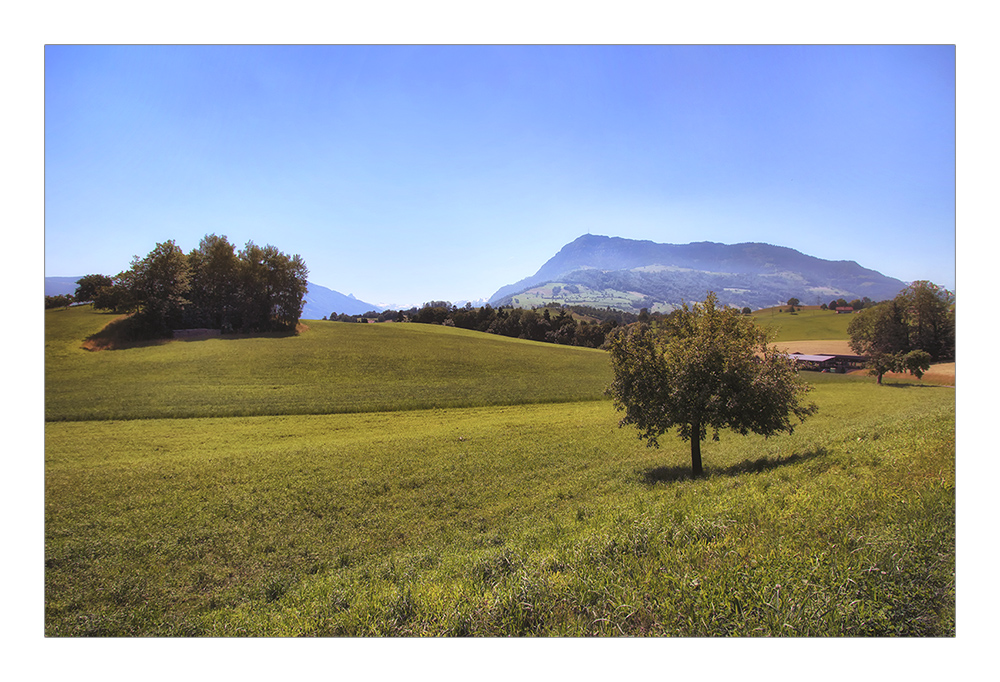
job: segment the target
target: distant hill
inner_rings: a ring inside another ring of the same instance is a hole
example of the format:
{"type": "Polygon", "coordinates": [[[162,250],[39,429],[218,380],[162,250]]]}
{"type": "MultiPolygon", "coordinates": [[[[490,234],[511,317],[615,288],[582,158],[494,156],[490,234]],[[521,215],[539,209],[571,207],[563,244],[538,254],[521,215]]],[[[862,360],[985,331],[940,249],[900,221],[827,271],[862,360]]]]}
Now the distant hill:
{"type": "Polygon", "coordinates": [[[790,248],[761,243],[726,244],[705,242],[677,245],[585,234],[564,247],[532,276],[501,288],[489,299],[492,306],[511,304],[527,307],[551,302],[611,307],[637,313],[643,307],[653,310],[670,310],[682,303],[703,300],[708,290],[714,291],[722,304],[756,309],[784,303],[793,296],[806,305],[824,303],[841,297],[849,301],[867,296],[876,301],[893,297],[905,286],[903,282],[862,266],[853,261],[830,261],[807,255],[790,248]]]}
{"type": "Polygon", "coordinates": [[[353,295],[346,295],[331,289],[309,282],[301,319],[319,319],[330,316],[331,313],[353,315],[358,315],[371,311],[381,311],[383,307],[356,299],[353,295]]]}
{"type": "Polygon", "coordinates": [[[82,275],[74,277],[45,277],[44,284],[44,296],[71,295],[76,291],[77,286],[76,282],[84,276],[82,275]]]}
{"type": "MultiPolygon", "coordinates": [[[[323,286],[309,282],[301,319],[321,319],[333,313],[353,315],[357,315],[374,310],[382,311],[380,306],[362,301],[351,295],[345,295],[323,286]]],[[[77,287],[76,283],[84,275],[72,277],[45,277],[45,296],[51,296],[73,294],[77,287]]]]}

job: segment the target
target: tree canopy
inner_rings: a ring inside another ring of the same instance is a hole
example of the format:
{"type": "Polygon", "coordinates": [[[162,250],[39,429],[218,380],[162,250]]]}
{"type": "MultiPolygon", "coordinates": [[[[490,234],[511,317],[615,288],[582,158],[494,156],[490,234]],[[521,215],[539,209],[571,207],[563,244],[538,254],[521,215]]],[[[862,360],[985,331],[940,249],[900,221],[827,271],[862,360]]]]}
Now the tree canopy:
{"type": "Polygon", "coordinates": [[[185,307],[191,303],[186,297],[190,289],[190,266],[184,253],[172,239],[159,244],[143,259],[133,258],[128,279],[134,302],[138,307],[137,317],[151,333],[162,334],[183,326],[185,307]]]}
{"type": "Polygon", "coordinates": [[[877,377],[877,383],[881,385],[883,376],[888,372],[909,372],[920,379],[932,362],[954,358],[955,331],[954,294],[928,281],[918,281],[911,284],[893,299],[862,309],[851,321],[848,327],[851,347],[856,353],[866,356],[869,373],[877,377]]]}
{"type": "Polygon", "coordinates": [[[144,258],[134,257],[129,269],[117,275],[110,286],[98,287],[93,300],[96,308],[133,313],[137,333],[147,336],[163,335],[174,329],[208,327],[225,331],[258,332],[294,329],[301,314],[307,289],[308,271],[300,255],[289,256],[270,245],[259,247],[251,241],[238,254],[226,237],[212,234],[202,238],[198,248],[185,255],[172,239],[159,244],[144,258]]]}
{"type": "Polygon", "coordinates": [[[89,274],[76,281],[77,287],[73,295],[74,299],[79,302],[89,301],[93,301],[101,288],[111,286],[113,283],[112,278],[99,274],[89,274]]]}
{"type": "Polygon", "coordinates": [[[692,472],[697,477],[703,473],[700,444],[711,428],[716,441],[720,430],[728,427],[742,435],[752,432],[766,436],[793,431],[792,418],[801,421],[818,410],[814,404],[803,404],[803,397],[811,389],[798,376],[793,362],[767,343],[766,332],[736,309],[719,307],[714,292],[702,303],[676,310],[660,324],[637,323],[612,332],[607,343],[615,376],[608,390],[617,409],[625,412],[620,425],[634,425],[649,446],[658,446],[658,436],[677,426],[677,436],[691,443],[692,472]]]}

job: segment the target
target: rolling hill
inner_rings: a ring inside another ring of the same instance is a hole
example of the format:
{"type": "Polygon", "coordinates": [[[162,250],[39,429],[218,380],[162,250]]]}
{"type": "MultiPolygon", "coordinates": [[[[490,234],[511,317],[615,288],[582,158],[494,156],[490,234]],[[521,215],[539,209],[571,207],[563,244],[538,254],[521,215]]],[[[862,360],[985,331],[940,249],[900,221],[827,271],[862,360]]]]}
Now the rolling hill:
{"type": "Polygon", "coordinates": [[[81,348],[83,340],[117,317],[113,314],[93,311],[90,305],[45,311],[45,364],[46,420],[68,420],[220,417],[384,411],[600,400],[611,377],[611,367],[604,351],[521,340],[435,325],[413,324],[355,324],[312,320],[302,335],[231,336],[153,344],[133,350],[89,352],[81,348]]]}
{"type": "Polygon", "coordinates": [[[783,303],[793,296],[805,304],[817,304],[841,297],[847,300],[868,297],[876,301],[890,298],[906,286],[903,282],[862,266],[853,261],[830,261],[807,255],[790,248],[761,243],[724,244],[709,242],[685,244],[666,244],[587,234],[566,245],[533,275],[499,289],[489,300],[493,306],[511,304],[525,307],[549,302],[605,306],[635,312],[644,307],[653,310],[669,310],[686,301],[703,300],[707,291],[715,291],[723,304],[757,309],[783,303]]]}

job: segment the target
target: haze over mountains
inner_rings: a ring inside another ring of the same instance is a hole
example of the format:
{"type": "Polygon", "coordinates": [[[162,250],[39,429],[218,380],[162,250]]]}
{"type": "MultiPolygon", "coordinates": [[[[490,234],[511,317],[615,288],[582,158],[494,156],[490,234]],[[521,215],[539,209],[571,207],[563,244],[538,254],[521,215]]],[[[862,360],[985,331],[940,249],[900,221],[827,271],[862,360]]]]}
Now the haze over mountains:
{"type": "Polygon", "coordinates": [[[612,307],[637,312],[643,307],[653,310],[670,310],[682,303],[703,300],[708,291],[714,291],[722,304],[755,309],[782,304],[794,296],[804,305],[826,303],[839,298],[850,300],[868,297],[875,301],[893,298],[906,284],[851,261],[830,261],[807,255],[790,248],[761,243],[726,244],[707,242],[684,244],[667,244],[587,234],[566,245],[533,275],[498,290],[489,300],[491,305],[529,306],[552,302],[612,307]]]}
{"type": "Polygon", "coordinates": [[[301,319],[321,319],[333,313],[351,315],[358,315],[375,310],[380,312],[383,307],[357,299],[351,294],[346,295],[331,289],[309,282],[301,319]]]}

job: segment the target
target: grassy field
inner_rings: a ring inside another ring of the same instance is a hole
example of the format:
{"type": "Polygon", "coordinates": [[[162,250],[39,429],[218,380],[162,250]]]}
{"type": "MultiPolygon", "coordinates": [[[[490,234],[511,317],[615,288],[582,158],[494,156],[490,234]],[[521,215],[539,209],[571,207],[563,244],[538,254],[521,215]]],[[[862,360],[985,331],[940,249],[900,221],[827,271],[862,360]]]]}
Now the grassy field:
{"type": "Polygon", "coordinates": [[[599,393],[608,380],[603,353],[503,339],[431,326],[315,324],[301,337],[190,342],[98,353],[78,352],[78,342],[96,323],[92,312],[47,312],[45,467],[45,632],[49,636],[508,635],[852,636],[869,635],[955,635],[954,390],[904,380],[879,387],[866,377],[808,374],[820,412],[792,434],[768,439],[728,435],[702,446],[708,477],[691,480],[688,444],[669,436],[660,450],[649,449],[617,424],[618,415],[599,393]],[[309,403],[309,391],[327,378],[343,388],[358,371],[380,384],[382,412],[238,416],[242,398],[225,398],[233,384],[265,395],[284,369],[295,374],[302,405],[321,410],[336,394],[309,403]],[[121,377],[131,372],[161,377],[147,402],[121,408],[128,419],[101,418],[109,409],[90,410],[84,388],[64,397],[57,392],[82,381],[93,396],[108,382],[135,401],[140,381],[121,377]],[[416,409],[423,381],[469,388],[438,409],[416,409]],[[185,403],[193,395],[233,416],[198,415],[185,403]],[[409,360],[384,373],[376,366],[403,352],[409,360]],[[181,418],[141,419],[152,407],[181,418]],[[497,366],[521,378],[495,378],[497,366]]]}
{"type": "Polygon", "coordinates": [[[46,312],[46,420],[159,418],[333,413],[517,404],[527,402],[562,402],[600,399],[612,375],[604,351],[523,341],[469,331],[414,324],[355,324],[310,320],[308,330],[299,336],[264,338],[211,338],[112,351],[91,352],[80,349],[82,339],[100,330],[112,317],[83,307],[46,312]]]}
{"type": "Polygon", "coordinates": [[[842,314],[813,307],[798,309],[793,313],[787,312],[788,307],[777,307],[757,311],[752,314],[755,321],[762,326],[773,330],[775,335],[773,340],[777,342],[808,340],[848,339],[847,328],[853,316],[852,314],[842,314]]]}

